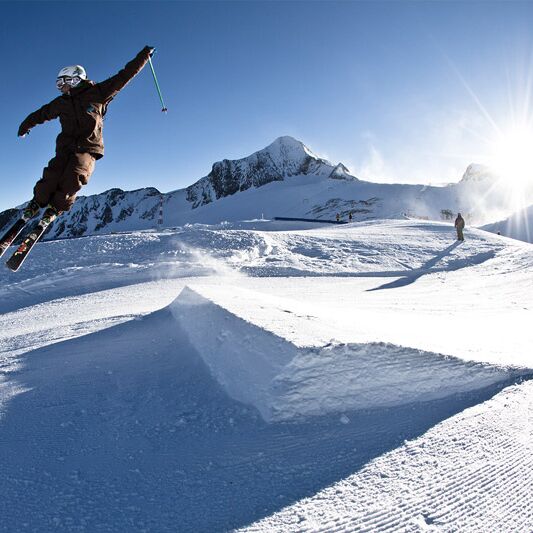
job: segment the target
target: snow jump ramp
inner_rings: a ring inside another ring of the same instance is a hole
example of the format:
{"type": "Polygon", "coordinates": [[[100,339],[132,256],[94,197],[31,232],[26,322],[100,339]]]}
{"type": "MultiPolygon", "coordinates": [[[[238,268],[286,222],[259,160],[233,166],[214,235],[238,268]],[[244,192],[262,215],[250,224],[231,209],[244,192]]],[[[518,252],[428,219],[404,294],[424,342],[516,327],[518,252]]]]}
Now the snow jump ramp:
{"type": "Polygon", "coordinates": [[[336,332],[334,327],[309,314],[309,310],[297,302],[243,289],[202,285],[194,285],[183,289],[170,308],[175,317],[180,321],[192,344],[205,362],[215,378],[232,398],[257,408],[266,421],[279,421],[330,413],[391,406],[439,399],[454,394],[480,389],[524,372],[460,359],[418,349],[386,343],[353,343],[336,341],[335,338],[346,338],[346,332],[336,332]]]}

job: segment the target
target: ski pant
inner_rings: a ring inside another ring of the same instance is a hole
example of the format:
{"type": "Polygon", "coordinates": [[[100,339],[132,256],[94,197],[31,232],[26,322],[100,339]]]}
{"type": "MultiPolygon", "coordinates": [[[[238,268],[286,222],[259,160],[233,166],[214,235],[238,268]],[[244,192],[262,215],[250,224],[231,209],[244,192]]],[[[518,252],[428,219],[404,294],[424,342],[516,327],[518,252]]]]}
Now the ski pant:
{"type": "Polygon", "coordinates": [[[95,159],[93,155],[89,153],[57,153],[55,157],[50,160],[47,167],[44,168],[42,177],[36,184],[34,188],[34,198],[39,205],[43,207],[50,205],[59,211],[69,211],[74,203],[78,192],[82,186],[87,184],[95,166],[95,159]]]}
{"type": "Polygon", "coordinates": [[[463,232],[463,228],[459,227],[456,227],[457,233],[457,239],[463,241],[464,239],[463,232]]]}

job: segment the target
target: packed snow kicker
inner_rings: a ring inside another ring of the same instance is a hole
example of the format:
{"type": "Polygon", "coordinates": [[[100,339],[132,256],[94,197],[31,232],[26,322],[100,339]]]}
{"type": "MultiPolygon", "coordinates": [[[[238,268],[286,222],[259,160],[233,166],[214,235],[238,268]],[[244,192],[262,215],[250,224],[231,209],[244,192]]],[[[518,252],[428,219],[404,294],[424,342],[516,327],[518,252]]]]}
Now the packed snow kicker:
{"type": "Polygon", "coordinates": [[[530,531],[533,527],[533,498],[531,352],[532,245],[467,227],[465,243],[457,244],[451,223],[388,219],[335,226],[262,220],[216,225],[191,225],[170,229],[42,242],[35,247],[31,261],[16,275],[2,271],[0,355],[1,368],[0,397],[0,531],[489,531],[530,531]]]}

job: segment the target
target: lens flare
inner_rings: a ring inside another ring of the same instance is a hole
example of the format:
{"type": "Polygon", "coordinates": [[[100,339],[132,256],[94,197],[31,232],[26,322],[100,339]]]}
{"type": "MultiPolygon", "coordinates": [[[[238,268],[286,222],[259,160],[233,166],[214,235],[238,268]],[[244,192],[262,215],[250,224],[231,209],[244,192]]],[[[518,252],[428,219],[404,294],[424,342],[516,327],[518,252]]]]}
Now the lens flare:
{"type": "Polygon", "coordinates": [[[516,126],[509,130],[500,134],[498,139],[494,143],[490,165],[495,172],[513,188],[523,188],[533,184],[533,130],[529,127],[523,126],[516,126]]]}
{"type": "Polygon", "coordinates": [[[533,128],[529,123],[523,122],[514,125],[508,128],[498,130],[498,134],[490,146],[490,156],[487,164],[498,178],[496,188],[504,199],[505,197],[516,212],[530,205],[533,197],[533,128]]]}

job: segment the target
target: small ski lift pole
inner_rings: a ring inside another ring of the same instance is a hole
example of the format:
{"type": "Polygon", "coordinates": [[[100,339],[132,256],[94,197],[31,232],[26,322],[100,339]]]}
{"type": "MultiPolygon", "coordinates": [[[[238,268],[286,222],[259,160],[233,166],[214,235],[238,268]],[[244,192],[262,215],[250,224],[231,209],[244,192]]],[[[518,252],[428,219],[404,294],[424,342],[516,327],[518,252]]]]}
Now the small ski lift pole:
{"type": "Polygon", "coordinates": [[[162,112],[166,113],[168,110],[164,104],[163,98],[162,95],[156,75],[154,68],[152,63],[151,56],[149,56],[148,60],[156,87],[161,103],[162,107],[162,112]]]}

